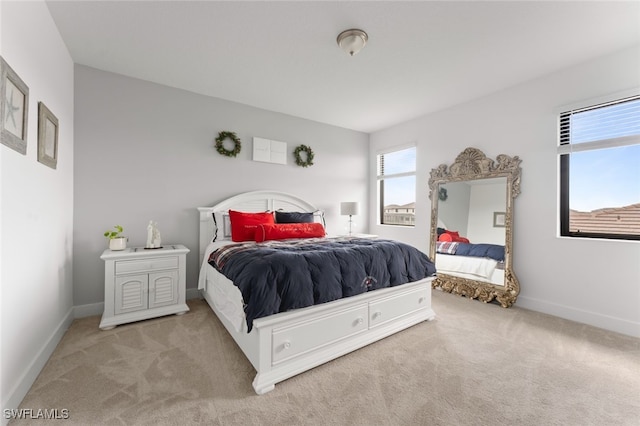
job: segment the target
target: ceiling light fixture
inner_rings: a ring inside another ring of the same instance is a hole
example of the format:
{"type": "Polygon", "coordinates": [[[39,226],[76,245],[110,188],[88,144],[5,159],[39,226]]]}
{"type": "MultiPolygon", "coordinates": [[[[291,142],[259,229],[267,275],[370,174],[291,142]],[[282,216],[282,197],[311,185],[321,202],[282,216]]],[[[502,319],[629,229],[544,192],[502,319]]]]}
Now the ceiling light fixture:
{"type": "Polygon", "coordinates": [[[344,31],[339,34],[337,38],[337,42],[341,49],[342,49],[351,56],[353,56],[359,52],[366,44],[368,40],[368,34],[362,30],[358,29],[350,29],[344,31]]]}

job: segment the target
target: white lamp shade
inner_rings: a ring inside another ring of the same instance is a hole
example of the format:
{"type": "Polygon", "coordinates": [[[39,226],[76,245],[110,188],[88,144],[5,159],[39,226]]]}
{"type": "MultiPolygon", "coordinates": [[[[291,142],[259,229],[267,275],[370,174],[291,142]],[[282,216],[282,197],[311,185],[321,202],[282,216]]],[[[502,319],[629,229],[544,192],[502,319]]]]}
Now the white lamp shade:
{"type": "Polygon", "coordinates": [[[359,213],[359,203],[357,202],[341,202],[340,207],[341,216],[342,215],[358,215],[359,213]]]}

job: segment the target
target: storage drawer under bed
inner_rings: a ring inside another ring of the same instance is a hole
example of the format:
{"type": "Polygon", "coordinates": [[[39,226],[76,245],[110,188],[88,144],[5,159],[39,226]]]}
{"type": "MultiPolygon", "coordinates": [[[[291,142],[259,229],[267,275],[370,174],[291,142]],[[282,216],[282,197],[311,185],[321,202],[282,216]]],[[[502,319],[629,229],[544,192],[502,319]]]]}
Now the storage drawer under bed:
{"type": "Polygon", "coordinates": [[[369,327],[372,328],[376,327],[421,309],[428,309],[427,296],[424,289],[417,289],[411,291],[386,298],[381,300],[370,302],[369,307],[369,327]]]}
{"type": "Polygon", "coordinates": [[[368,330],[368,303],[359,305],[337,312],[310,319],[288,327],[274,329],[272,335],[272,366],[279,363],[319,348],[364,331],[368,330]]]}

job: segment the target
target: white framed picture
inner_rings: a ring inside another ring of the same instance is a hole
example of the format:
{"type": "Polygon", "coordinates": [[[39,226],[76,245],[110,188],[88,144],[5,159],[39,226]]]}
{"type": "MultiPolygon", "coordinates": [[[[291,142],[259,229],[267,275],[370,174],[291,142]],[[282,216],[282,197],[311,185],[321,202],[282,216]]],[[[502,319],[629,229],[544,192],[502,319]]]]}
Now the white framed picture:
{"type": "Polygon", "coordinates": [[[48,109],[44,103],[40,102],[38,104],[38,161],[56,170],[57,164],[58,138],[58,120],[52,112],[48,109]]]}
{"type": "Polygon", "coordinates": [[[29,91],[28,87],[2,57],[0,57],[0,93],[1,97],[0,114],[0,141],[3,145],[7,146],[26,156],[27,146],[27,131],[29,91]]]}

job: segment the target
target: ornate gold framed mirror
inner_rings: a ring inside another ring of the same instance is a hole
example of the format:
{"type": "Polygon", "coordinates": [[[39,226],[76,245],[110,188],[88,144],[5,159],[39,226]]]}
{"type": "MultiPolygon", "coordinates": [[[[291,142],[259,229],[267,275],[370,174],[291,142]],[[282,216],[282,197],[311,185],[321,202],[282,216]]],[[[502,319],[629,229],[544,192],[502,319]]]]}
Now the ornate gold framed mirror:
{"type": "Polygon", "coordinates": [[[440,288],[444,291],[487,302],[496,299],[504,308],[509,307],[515,302],[520,290],[519,283],[513,270],[513,202],[520,192],[521,169],[519,157],[500,154],[494,160],[489,158],[480,150],[469,147],[459,154],[451,165],[442,164],[431,171],[429,183],[429,195],[432,205],[430,235],[430,257],[436,262],[437,276],[433,283],[433,288],[440,288]]]}

